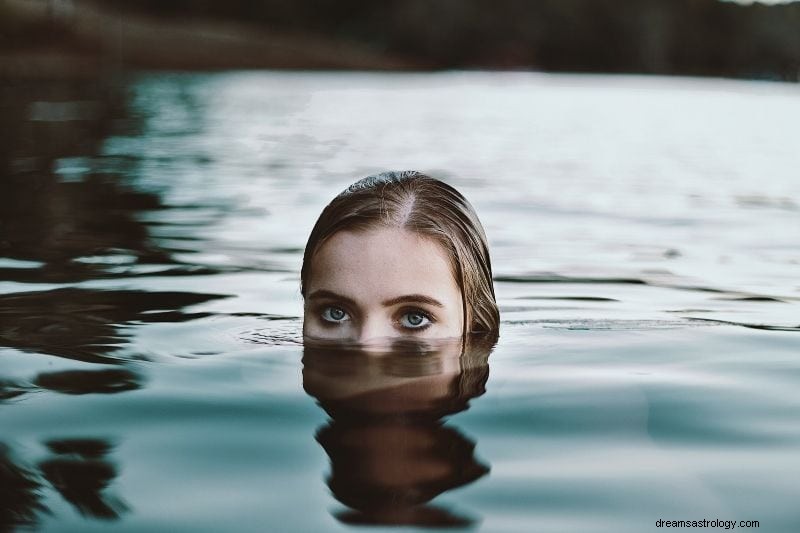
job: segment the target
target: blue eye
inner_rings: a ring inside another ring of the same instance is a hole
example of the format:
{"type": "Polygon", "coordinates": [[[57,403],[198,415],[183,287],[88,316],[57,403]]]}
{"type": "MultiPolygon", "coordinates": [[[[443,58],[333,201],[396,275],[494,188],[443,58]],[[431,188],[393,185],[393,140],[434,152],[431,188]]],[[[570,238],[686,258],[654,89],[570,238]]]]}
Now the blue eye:
{"type": "Polygon", "coordinates": [[[336,323],[343,322],[349,319],[349,315],[342,309],[338,307],[330,306],[323,309],[322,316],[323,320],[330,322],[336,323]]]}
{"type": "Polygon", "coordinates": [[[409,329],[422,329],[428,326],[431,322],[430,318],[424,313],[417,311],[412,311],[404,314],[401,318],[400,323],[402,327],[409,329]]]}

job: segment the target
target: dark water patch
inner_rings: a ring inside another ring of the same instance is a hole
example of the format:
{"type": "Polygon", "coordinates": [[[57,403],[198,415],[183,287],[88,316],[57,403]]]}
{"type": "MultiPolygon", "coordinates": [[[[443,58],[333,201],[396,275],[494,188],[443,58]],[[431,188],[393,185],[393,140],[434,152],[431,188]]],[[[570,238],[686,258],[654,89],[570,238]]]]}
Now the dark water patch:
{"type": "Polygon", "coordinates": [[[85,517],[109,520],[118,519],[128,508],[127,504],[107,490],[118,474],[116,466],[108,457],[113,447],[109,442],[101,439],[60,439],[44,442],[51,455],[35,465],[28,465],[12,456],[10,447],[0,441],[0,531],[15,531],[19,528],[30,528],[36,526],[41,516],[52,513],[42,500],[42,493],[47,483],[51,485],[61,497],[85,517]]]}
{"type": "Polygon", "coordinates": [[[89,362],[102,363],[119,363],[120,359],[114,352],[129,341],[125,326],[137,322],[183,322],[208,316],[208,313],[186,313],[182,308],[226,297],[222,295],[181,292],[109,291],[69,288],[53,290],[0,295],[0,345],[24,350],[33,351],[89,362]]]}
{"type": "Polygon", "coordinates": [[[143,380],[140,375],[130,370],[120,368],[101,370],[76,370],[39,374],[34,381],[34,385],[44,389],[64,394],[74,395],[95,394],[112,394],[141,389],[143,380]]]}
{"type": "Polygon", "coordinates": [[[695,321],[700,321],[739,326],[747,328],[764,330],[779,331],[800,331],[800,325],[796,326],[787,326],[763,324],[756,324],[733,321],[729,321],[717,319],[689,317],[683,317],[688,320],[695,321]]]}
{"type": "MultiPolygon", "coordinates": [[[[181,234],[176,232],[172,232],[167,235],[163,235],[160,239],[164,242],[176,242],[180,243],[184,242],[201,243],[206,241],[202,236],[191,234],[181,234]]],[[[148,226],[155,227],[163,226],[174,229],[180,227],[177,225],[166,221],[161,223],[148,221],[148,226]]],[[[196,249],[188,248],[181,248],[164,246],[164,249],[181,253],[196,252],[196,249]]],[[[197,225],[196,223],[191,223],[186,225],[193,229],[196,229],[197,225]]]]}
{"type": "Polygon", "coordinates": [[[181,265],[160,270],[141,272],[125,272],[123,277],[127,278],[165,276],[172,277],[195,276],[206,276],[227,273],[240,272],[242,268],[232,267],[212,266],[192,264],[194,265],[186,264],[188,265],[181,265]]]}
{"type": "Polygon", "coordinates": [[[743,296],[739,297],[718,297],[712,299],[719,300],[732,301],[755,302],[767,302],[786,303],[790,303],[786,301],[778,298],[766,296],[743,296]]]}
{"type": "Polygon", "coordinates": [[[794,199],[787,197],[771,197],[763,195],[743,195],[734,197],[738,206],[746,208],[765,209],[776,209],[790,211],[795,211],[800,210],[800,205],[794,199]]]}
{"type": "Polygon", "coordinates": [[[95,120],[101,115],[101,107],[99,102],[93,101],[58,101],[54,102],[46,101],[34,101],[29,108],[29,120],[34,121],[55,122],[74,121],[78,120],[85,121],[90,121],[95,120]]]}
{"type": "Polygon", "coordinates": [[[62,439],[45,443],[53,453],[52,457],[40,462],[38,466],[43,476],[59,494],[83,516],[106,520],[117,520],[129,507],[120,499],[106,490],[118,475],[117,466],[106,457],[113,447],[106,441],[97,439],[93,442],[87,439],[71,440],[62,439]]]}
{"type": "Polygon", "coordinates": [[[661,286],[666,288],[670,288],[682,290],[715,293],[729,293],[731,292],[726,290],[710,287],[705,286],[689,285],[682,285],[662,284],[661,286]]]}
{"type": "Polygon", "coordinates": [[[10,448],[0,441],[0,531],[5,532],[14,531],[21,527],[33,527],[38,521],[38,514],[48,511],[41,500],[42,485],[37,475],[28,468],[20,464],[12,457],[10,448]]]}
{"type": "MultiPolygon", "coordinates": [[[[667,283],[636,278],[626,278],[574,277],[548,273],[539,275],[524,275],[498,276],[493,279],[498,282],[506,282],[518,284],[536,283],[595,284],[601,285],[606,284],[620,284],[643,285],[656,287],[730,295],[730,298],[717,298],[744,301],[784,301],[773,296],[745,293],[734,290],[728,290],[699,285],[691,285],[667,283]]],[[[563,298],[561,297],[549,297],[553,298],[563,298]]],[[[522,297],[527,299],[530,297],[522,297]]]]}
{"type": "Polygon", "coordinates": [[[194,351],[188,354],[173,354],[173,357],[184,359],[198,359],[204,357],[219,355],[222,352],[218,351],[206,350],[199,351],[194,351]]]}
{"type": "Polygon", "coordinates": [[[98,439],[56,439],[45,442],[45,445],[52,453],[60,455],[77,455],[85,459],[99,459],[110,453],[113,447],[109,441],[98,439]]]}
{"type": "Polygon", "coordinates": [[[531,275],[506,275],[493,277],[496,282],[519,283],[564,283],[587,284],[626,284],[649,285],[647,281],[636,278],[616,278],[578,277],[566,276],[547,273],[549,274],[531,275]]]}
{"type": "Polygon", "coordinates": [[[282,315],[265,313],[243,312],[236,312],[234,313],[229,313],[228,316],[243,317],[251,317],[269,321],[278,320],[300,320],[300,317],[286,315],[282,315]]]}
{"type": "Polygon", "coordinates": [[[304,248],[294,247],[273,247],[266,250],[268,253],[279,254],[288,254],[292,255],[301,254],[304,252],[304,248]]]}
{"type": "MultiPolygon", "coordinates": [[[[229,210],[233,210],[238,213],[242,209],[234,200],[228,199],[217,199],[213,201],[202,201],[195,203],[185,203],[163,202],[163,208],[167,210],[177,210],[181,212],[204,211],[210,214],[199,219],[191,219],[187,221],[183,221],[176,217],[166,221],[162,220],[152,220],[157,225],[182,226],[193,226],[199,223],[213,224],[224,218],[229,210]]],[[[173,162],[175,158],[169,158],[166,162],[173,162]]]]}
{"type": "Polygon", "coordinates": [[[114,133],[132,133],[139,124],[139,118],[131,116],[127,106],[128,92],[108,79],[98,79],[88,83],[83,81],[11,82],[3,84],[0,117],[3,126],[0,141],[0,256],[43,262],[42,268],[28,270],[4,269],[0,274],[6,280],[22,282],[71,282],[112,276],[127,277],[127,271],[115,273],[103,265],[79,262],[79,258],[124,253],[140,264],[172,264],[172,258],[152,237],[148,224],[139,220],[142,213],[167,209],[159,194],[134,187],[123,177],[136,169],[137,161],[124,155],[102,156],[104,141],[114,133]]]}
{"type": "Polygon", "coordinates": [[[198,320],[212,316],[216,316],[216,314],[207,312],[200,312],[188,313],[180,311],[144,311],[135,322],[152,323],[177,323],[186,322],[192,320],[198,320]]]}
{"type": "MultiPolygon", "coordinates": [[[[259,272],[274,273],[295,274],[296,270],[277,263],[267,262],[262,262],[257,265],[215,265],[193,264],[184,263],[162,269],[154,269],[149,265],[144,264],[134,265],[126,269],[108,269],[96,278],[141,278],[166,276],[173,277],[196,276],[205,276],[246,272],[259,272]]],[[[185,251],[181,253],[195,253],[195,251],[185,251]]]]}
{"type": "MultiPolygon", "coordinates": [[[[165,264],[163,268],[159,268],[154,264],[135,263],[128,265],[121,265],[87,264],[71,262],[69,263],[49,263],[38,269],[16,269],[12,268],[0,269],[0,274],[5,280],[20,283],[66,283],[77,282],[89,279],[126,279],[156,277],[166,276],[171,277],[204,276],[243,271],[240,267],[221,267],[201,265],[188,265],[170,266],[165,264]]],[[[281,272],[286,272],[285,268],[276,271],[281,272]]]]}
{"type": "Polygon", "coordinates": [[[9,162],[16,159],[35,156],[47,161],[53,161],[59,158],[96,152],[100,146],[102,139],[114,129],[117,120],[125,115],[125,94],[112,84],[110,79],[98,79],[88,80],[62,80],[28,81],[4,79],[0,92],[0,120],[4,125],[0,137],[0,168],[9,170],[9,162]]]}
{"type": "Polygon", "coordinates": [[[115,178],[96,176],[81,182],[64,183],[49,175],[13,177],[0,181],[0,210],[3,214],[0,230],[0,254],[16,259],[40,261],[47,264],[48,279],[55,279],[59,270],[65,280],[92,279],[97,265],[73,262],[81,257],[113,254],[123,250],[141,262],[168,264],[172,262],[170,255],[161,249],[151,240],[147,226],[135,218],[137,211],[159,209],[159,198],[153,194],[125,189],[115,178]]]}

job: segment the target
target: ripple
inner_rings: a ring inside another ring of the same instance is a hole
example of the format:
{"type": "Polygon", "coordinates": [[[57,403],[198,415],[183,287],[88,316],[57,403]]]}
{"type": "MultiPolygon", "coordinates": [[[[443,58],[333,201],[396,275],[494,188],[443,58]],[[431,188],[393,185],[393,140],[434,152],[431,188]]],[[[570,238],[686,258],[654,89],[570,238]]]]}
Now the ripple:
{"type": "Polygon", "coordinates": [[[549,329],[578,330],[605,330],[616,331],[670,329],[698,326],[701,324],[693,324],[688,320],[625,320],[603,319],[534,319],[530,320],[502,320],[502,324],[515,325],[534,325],[549,329]]]}
{"type": "Polygon", "coordinates": [[[186,312],[182,308],[226,297],[225,295],[170,291],[156,292],[125,290],[96,290],[72,288],[61,288],[52,290],[0,295],[0,317],[4,318],[0,330],[0,345],[89,362],[119,364],[123,359],[117,351],[130,340],[127,326],[135,323],[184,322],[210,316],[204,312],[186,312]]]}
{"type": "Polygon", "coordinates": [[[600,277],[578,277],[566,276],[555,274],[543,274],[539,275],[505,275],[493,277],[496,282],[519,283],[570,283],[593,284],[628,284],[649,285],[647,281],[636,278],[618,278],[610,277],[606,278],[600,277]]]}
{"type": "Polygon", "coordinates": [[[250,343],[272,346],[298,346],[303,345],[302,326],[302,319],[295,317],[282,317],[277,319],[273,318],[265,318],[272,322],[269,327],[239,332],[236,336],[239,340],[250,343]]]}
{"type": "Polygon", "coordinates": [[[719,297],[713,299],[720,300],[732,301],[755,302],[767,302],[786,303],[790,303],[785,300],[773,297],[765,296],[744,296],[740,297],[719,297]]]}
{"type": "Polygon", "coordinates": [[[729,321],[717,319],[704,318],[686,317],[687,320],[709,322],[723,324],[734,325],[754,329],[778,331],[800,331],[800,325],[796,326],[771,325],[767,324],[757,324],[734,321],[729,321]]]}

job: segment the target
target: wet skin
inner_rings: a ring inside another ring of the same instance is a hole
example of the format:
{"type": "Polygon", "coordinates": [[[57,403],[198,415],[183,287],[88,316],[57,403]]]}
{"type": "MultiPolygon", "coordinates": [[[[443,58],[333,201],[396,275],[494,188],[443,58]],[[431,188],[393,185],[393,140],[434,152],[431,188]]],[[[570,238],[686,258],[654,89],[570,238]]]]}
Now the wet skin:
{"type": "Polygon", "coordinates": [[[441,245],[431,239],[401,228],[377,228],[364,231],[339,231],[322,244],[311,260],[311,272],[305,300],[303,333],[306,340],[345,341],[379,348],[397,337],[411,337],[419,339],[436,339],[459,338],[463,330],[463,313],[461,292],[456,282],[449,257],[441,245]]]}

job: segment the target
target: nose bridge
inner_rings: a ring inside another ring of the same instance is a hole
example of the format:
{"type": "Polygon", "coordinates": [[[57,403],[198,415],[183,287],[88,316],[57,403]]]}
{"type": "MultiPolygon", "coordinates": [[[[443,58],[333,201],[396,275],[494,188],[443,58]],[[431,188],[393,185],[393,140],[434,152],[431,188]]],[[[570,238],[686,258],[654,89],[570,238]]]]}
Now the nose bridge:
{"type": "Polygon", "coordinates": [[[378,340],[384,340],[388,338],[392,335],[391,323],[388,319],[382,316],[381,312],[368,312],[363,317],[360,325],[358,343],[369,343],[378,340]]]}

